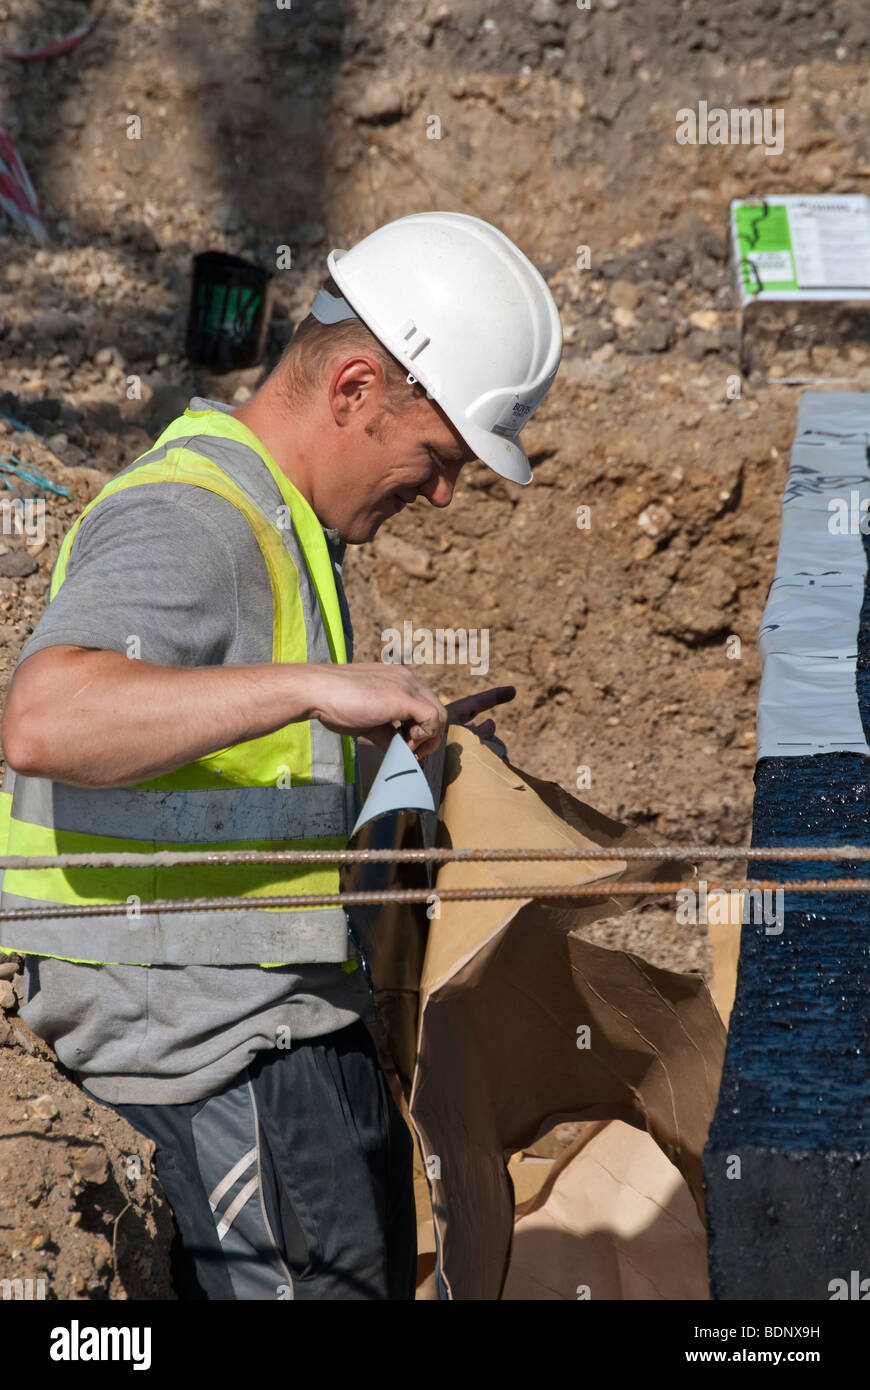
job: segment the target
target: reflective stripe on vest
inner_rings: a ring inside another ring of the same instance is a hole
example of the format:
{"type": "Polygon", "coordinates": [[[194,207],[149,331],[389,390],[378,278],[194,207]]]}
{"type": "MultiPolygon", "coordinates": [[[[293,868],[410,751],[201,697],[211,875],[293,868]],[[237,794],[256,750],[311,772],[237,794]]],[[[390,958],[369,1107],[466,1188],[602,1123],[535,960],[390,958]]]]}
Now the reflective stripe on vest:
{"type": "MultiPolygon", "coordinates": [[[[0,842],[10,854],[48,854],[176,849],[336,849],[345,847],[354,812],[354,752],[352,742],[309,720],[215,752],[159,777],[123,788],[87,789],[7,771],[0,797],[0,842]]],[[[160,913],[142,911],[150,900],[229,895],[249,897],[338,892],[339,869],[329,865],[5,871],[1,887],[3,907],[129,902],[128,914],[112,918],[50,919],[0,923],[0,947],[81,962],[129,964],[224,964],[338,962],[348,960],[347,920],[342,908],[160,913]]],[[[167,428],[150,451],[106,485],[79,516],[61,546],[51,581],[51,599],[64,581],[71,547],[83,518],[106,497],[131,487],[170,483],[206,488],[236,505],[251,526],[267,567],[273,614],[272,662],[344,662],[346,650],[335,576],[323,529],[312,510],[249,430],[224,411],[187,411],[167,428]],[[255,503],[235,478],[254,467],[270,498],[268,510],[255,503]]]]}

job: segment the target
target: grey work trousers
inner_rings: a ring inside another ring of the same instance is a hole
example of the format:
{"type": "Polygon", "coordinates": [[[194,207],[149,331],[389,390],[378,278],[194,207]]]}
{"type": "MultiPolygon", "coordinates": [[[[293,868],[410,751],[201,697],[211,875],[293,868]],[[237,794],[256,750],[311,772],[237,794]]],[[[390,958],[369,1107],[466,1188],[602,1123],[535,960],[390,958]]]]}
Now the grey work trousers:
{"type": "Polygon", "coordinates": [[[213,1096],[190,1104],[160,1105],[117,1104],[111,1107],[156,1144],[155,1169],[175,1219],[176,1235],[172,1250],[173,1287],[180,1299],[413,1300],[416,1274],[416,1224],[413,1191],[413,1143],[407,1127],[392,1098],[370,1034],[362,1021],[334,1033],[259,1053],[235,1081],[213,1096]]]}

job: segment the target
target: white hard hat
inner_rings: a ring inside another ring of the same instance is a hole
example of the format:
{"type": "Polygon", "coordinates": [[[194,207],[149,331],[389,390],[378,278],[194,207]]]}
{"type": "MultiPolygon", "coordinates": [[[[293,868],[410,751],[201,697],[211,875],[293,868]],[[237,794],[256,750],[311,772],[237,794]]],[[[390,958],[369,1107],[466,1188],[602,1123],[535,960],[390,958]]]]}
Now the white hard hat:
{"type": "MultiPolygon", "coordinates": [[[[518,435],[548,391],[558,370],[562,345],[561,323],[554,299],[540,272],[500,230],[473,216],[448,212],[432,212],[405,216],[374,231],[348,251],[333,250],[328,257],[329,270],[348,305],[441,408],[475,455],[498,474],[525,485],[533,474],[518,435]]],[[[312,311],[327,322],[346,315],[339,304],[331,310],[322,291],[312,311]]]]}

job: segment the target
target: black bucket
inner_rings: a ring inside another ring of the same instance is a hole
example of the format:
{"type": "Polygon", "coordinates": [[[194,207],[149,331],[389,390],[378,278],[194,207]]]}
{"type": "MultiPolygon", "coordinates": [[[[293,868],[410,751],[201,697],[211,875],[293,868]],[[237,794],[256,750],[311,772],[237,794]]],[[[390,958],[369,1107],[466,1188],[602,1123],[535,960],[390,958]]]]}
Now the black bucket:
{"type": "Polygon", "coordinates": [[[262,356],[271,312],[271,273],[245,260],[225,253],[210,251],[194,256],[192,289],[186,339],[186,353],[191,360],[219,372],[255,366],[262,356]]]}

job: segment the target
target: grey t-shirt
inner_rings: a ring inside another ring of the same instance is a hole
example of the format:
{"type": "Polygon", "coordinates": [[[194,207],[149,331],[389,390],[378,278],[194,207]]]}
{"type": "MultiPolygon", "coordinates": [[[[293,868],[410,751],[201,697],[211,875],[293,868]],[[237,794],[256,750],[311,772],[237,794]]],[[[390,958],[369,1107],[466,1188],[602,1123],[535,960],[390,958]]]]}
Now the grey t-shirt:
{"type": "MultiPolygon", "coordinates": [[[[94,1096],[116,1103],[183,1103],[202,1099],[231,1081],[261,1049],[335,1031],[374,1014],[371,995],[360,966],[350,972],[333,963],[266,969],[255,966],[95,966],[30,955],[27,959],[28,991],[22,1017],[94,1096]]],[[[233,504],[204,489],[157,483],[124,490],[104,500],[81,524],[70,553],[65,580],[21,652],[20,661],[51,645],[71,644],[129,653],[130,638],[138,638],[141,660],[175,667],[270,662],[272,649],[272,610],[261,601],[268,582],[263,556],[248,523],[233,504]]],[[[333,558],[350,659],[352,635],[340,577],[341,546],[336,532],[324,530],[333,558]]],[[[231,408],[195,398],[192,407],[231,408]]]]}

